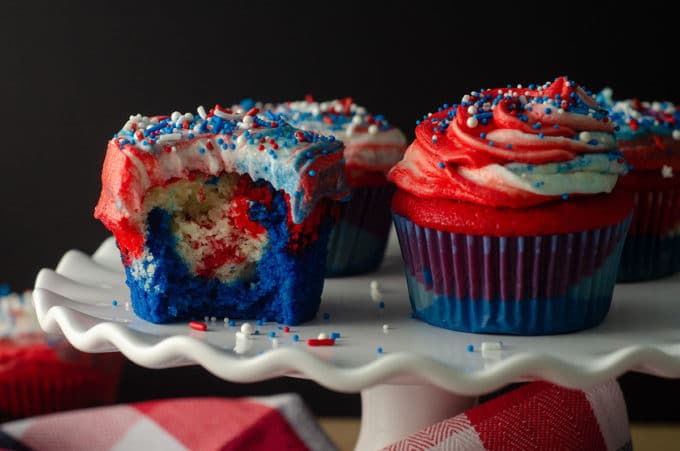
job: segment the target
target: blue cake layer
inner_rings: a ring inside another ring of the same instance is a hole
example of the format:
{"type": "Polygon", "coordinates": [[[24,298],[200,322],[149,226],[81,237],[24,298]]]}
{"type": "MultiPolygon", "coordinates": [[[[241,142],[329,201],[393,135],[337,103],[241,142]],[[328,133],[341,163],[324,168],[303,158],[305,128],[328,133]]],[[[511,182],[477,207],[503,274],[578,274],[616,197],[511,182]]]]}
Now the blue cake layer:
{"type": "Polygon", "coordinates": [[[645,235],[630,235],[626,238],[617,280],[621,282],[629,282],[649,280],[668,276],[680,271],[680,236],[665,237],[645,235]]]}
{"type": "Polygon", "coordinates": [[[153,264],[155,268],[149,277],[135,279],[130,266],[126,268],[127,280],[135,313],[143,319],[156,323],[184,320],[202,319],[206,316],[226,317],[238,319],[262,319],[292,325],[311,319],[317,314],[323,287],[327,243],[332,224],[330,217],[320,227],[318,238],[312,245],[294,255],[288,251],[289,231],[287,220],[287,202],[278,190],[273,196],[271,208],[254,202],[249,209],[250,219],[259,223],[268,231],[268,246],[256,266],[255,274],[251,280],[224,283],[215,278],[206,278],[193,275],[176,250],[177,239],[171,231],[171,213],[159,208],[152,209],[147,218],[145,252],[153,256],[152,261],[142,261],[146,269],[153,264]]]}

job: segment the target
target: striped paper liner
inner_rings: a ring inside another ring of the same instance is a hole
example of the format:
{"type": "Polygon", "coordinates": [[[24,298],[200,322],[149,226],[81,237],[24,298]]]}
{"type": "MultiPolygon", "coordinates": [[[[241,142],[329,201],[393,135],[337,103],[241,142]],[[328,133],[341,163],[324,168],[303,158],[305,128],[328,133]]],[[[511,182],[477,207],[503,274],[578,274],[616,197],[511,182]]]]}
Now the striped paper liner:
{"type": "Polygon", "coordinates": [[[351,200],[346,204],[339,220],[332,230],[329,245],[329,252],[327,260],[327,276],[343,276],[371,272],[376,270],[382,261],[387,243],[391,223],[390,208],[390,201],[395,189],[392,184],[382,187],[353,188],[351,200]]]}
{"type": "Polygon", "coordinates": [[[633,193],[634,211],[629,233],[624,246],[621,261],[618,277],[618,281],[627,282],[648,280],[670,275],[680,270],[680,188],[661,191],[642,191],[633,193]]]}
{"type": "Polygon", "coordinates": [[[575,233],[522,237],[500,237],[459,234],[422,227],[399,215],[393,214],[404,262],[410,301],[417,317],[436,326],[467,332],[530,335],[556,334],[589,328],[601,323],[608,311],[610,305],[624,239],[630,223],[630,217],[616,225],[575,233]]]}

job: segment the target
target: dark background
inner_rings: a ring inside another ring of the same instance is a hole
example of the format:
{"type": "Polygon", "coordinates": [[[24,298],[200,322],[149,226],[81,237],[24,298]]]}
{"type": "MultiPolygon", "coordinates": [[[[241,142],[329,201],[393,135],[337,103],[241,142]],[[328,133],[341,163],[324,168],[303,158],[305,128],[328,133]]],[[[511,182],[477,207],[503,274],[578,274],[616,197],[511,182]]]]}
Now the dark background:
{"type": "MultiPolygon", "coordinates": [[[[610,85],[617,96],[680,101],[677,66],[679,36],[674,13],[647,1],[628,11],[622,3],[579,4],[561,1],[538,4],[515,4],[503,11],[490,2],[414,2],[410,3],[320,2],[304,5],[291,2],[164,2],[151,5],[138,2],[69,2],[67,6],[46,0],[16,4],[4,1],[0,10],[0,121],[2,132],[0,155],[2,207],[0,226],[0,279],[18,290],[31,287],[40,267],[53,267],[67,248],[92,252],[109,233],[91,217],[100,189],[99,174],[107,141],[123,124],[130,113],[166,114],[175,110],[195,112],[196,106],[228,105],[246,97],[271,101],[298,99],[309,93],[321,100],[349,95],[373,112],[382,113],[411,137],[415,120],[443,103],[455,103],[468,91],[520,83],[541,83],[564,73],[595,91],[610,85]]],[[[300,391],[318,414],[358,414],[359,403],[357,395],[340,395],[322,389],[312,382],[286,379],[251,385],[228,384],[195,367],[160,371],[146,370],[130,365],[123,380],[123,400],[173,395],[267,393],[287,390],[300,391]]],[[[633,419],[680,419],[677,407],[680,397],[677,382],[629,374],[622,381],[633,419]],[[654,400],[665,399],[664,407],[651,408],[654,400]]]]}

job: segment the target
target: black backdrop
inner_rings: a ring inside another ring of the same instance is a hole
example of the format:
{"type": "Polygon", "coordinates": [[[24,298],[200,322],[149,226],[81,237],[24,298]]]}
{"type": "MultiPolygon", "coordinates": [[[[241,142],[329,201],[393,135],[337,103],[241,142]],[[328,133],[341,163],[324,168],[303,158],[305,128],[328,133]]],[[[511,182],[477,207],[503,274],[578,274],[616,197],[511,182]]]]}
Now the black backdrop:
{"type": "MultiPolygon", "coordinates": [[[[99,173],[107,141],[131,113],[157,114],[175,111],[194,111],[197,105],[231,104],[245,97],[275,101],[300,98],[309,93],[320,99],[350,96],[373,112],[381,113],[411,136],[415,120],[444,102],[453,103],[469,90],[519,83],[540,83],[564,73],[595,91],[610,85],[617,96],[680,101],[677,85],[678,32],[673,13],[648,1],[629,11],[619,2],[584,6],[559,0],[542,4],[514,4],[504,10],[489,2],[412,2],[408,3],[318,2],[303,6],[293,2],[165,2],[149,5],[138,2],[41,2],[3,2],[0,12],[0,169],[0,191],[2,199],[0,282],[6,281],[15,289],[31,287],[38,268],[54,265],[66,249],[77,248],[91,253],[108,233],[91,215],[100,189],[99,173]]],[[[285,389],[301,390],[319,413],[357,412],[357,397],[331,394],[310,383],[284,380],[253,386],[230,385],[214,379],[199,368],[154,372],[132,367],[124,381],[126,398],[192,394],[191,385],[207,392],[235,394],[285,389]],[[187,385],[186,380],[206,382],[187,385]]],[[[634,418],[643,415],[648,395],[632,398],[638,393],[663,390],[665,399],[679,399],[675,384],[653,378],[630,376],[623,380],[634,418]]],[[[669,410],[654,415],[671,415],[669,410]]]]}

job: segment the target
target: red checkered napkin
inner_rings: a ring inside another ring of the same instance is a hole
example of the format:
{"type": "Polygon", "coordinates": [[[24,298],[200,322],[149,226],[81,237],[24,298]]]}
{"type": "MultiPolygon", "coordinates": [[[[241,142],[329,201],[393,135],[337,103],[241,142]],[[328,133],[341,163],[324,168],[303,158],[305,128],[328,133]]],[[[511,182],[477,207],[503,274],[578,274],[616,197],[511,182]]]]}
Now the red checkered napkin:
{"type": "Polygon", "coordinates": [[[23,420],[6,423],[0,427],[0,449],[67,450],[167,450],[331,450],[335,448],[299,397],[293,394],[258,398],[194,398],[174,399],[78,410],[35,417],[23,420]]]}
{"type": "Polygon", "coordinates": [[[443,450],[484,450],[488,451],[505,450],[576,450],[605,451],[632,450],[631,438],[624,399],[617,383],[613,381],[584,391],[567,389],[543,382],[537,382],[526,385],[457,416],[433,425],[385,448],[390,451],[443,450]]]}

